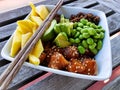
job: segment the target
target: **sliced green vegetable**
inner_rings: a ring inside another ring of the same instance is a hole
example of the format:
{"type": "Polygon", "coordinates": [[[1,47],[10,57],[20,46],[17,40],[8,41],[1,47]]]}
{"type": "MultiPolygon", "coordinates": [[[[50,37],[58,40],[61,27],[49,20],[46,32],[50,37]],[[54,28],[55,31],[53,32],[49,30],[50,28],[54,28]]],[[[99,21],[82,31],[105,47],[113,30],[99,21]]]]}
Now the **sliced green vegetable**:
{"type": "Polygon", "coordinates": [[[58,34],[54,41],[57,46],[62,47],[66,47],[72,45],[70,44],[72,43],[68,42],[68,38],[65,32],[62,32],[58,34]]]}
{"type": "Polygon", "coordinates": [[[78,50],[80,54],[84,54],[85,52],[85,48],[81,46],[78,46],[78,50]]]}
{"type": "Polygon", "coordinates": [[[57,23],[56,20],[53,20],[51,23],[51,24],[47,30],[45,32],[42,37],[43,42],[44,41],[48,41],[54,38],[55,36],[54,27],[56,24],[57,23]]]}

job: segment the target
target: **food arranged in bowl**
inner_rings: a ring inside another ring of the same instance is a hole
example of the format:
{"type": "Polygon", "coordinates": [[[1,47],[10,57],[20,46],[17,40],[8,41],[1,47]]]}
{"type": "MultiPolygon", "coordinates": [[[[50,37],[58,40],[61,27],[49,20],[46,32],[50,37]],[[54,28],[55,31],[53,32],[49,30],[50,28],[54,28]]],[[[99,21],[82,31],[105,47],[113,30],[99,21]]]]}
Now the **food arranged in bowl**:
{"type": "MultiPolygon", "coordinates": [[[[92,77],[92,79],[104,79],[109,77],[111,72],[111,57],[109,61],[108,68],[110,69],[109,72],[106,77],[102,78],[97,76],[101,75],[102,76],[103,74],[102,69],[103,71],[103,66],[106,62],[104,64],[103,60],[100,61],[101,58],[99,57],[106,48],[104,47],[106,43],[110,49],[110,45],[109,41],[105,42],[106,41],[106,37],[109,39],[108,29],[108,27],[103,25],[103,19],[101,18],[102,14],[104,16],[103,12],[100,16],[96,14],[97,12],[102,13],[98,11],[94,12],[94,10],[89,12],[89,10],[81,10],[74,8],[75,12],[76,13],[72,13],[68,10],[67,12],[67,8],[61,7],[65,9],[63,11],[62,13],[62,9],[58,12],[42,36],[28,56],[28,58],[25,62],[30,62],[26,65],[31,66],[32,64],[36,66],[32,66],[32,67],[47,71],[50,71],[55,73],[74,77],[83,78],[89,79],[89,77],[92,77]]],[[[17,21],[17,27],[9,42],[7,43],[10,43],[9,46],[11,49],[6,53],[8,54],[10,58],[14,58],[17,54],[24,46],[29,39],[34,34],[38,27],[42,25],[42,23],[48,15],[52,7],[47,6],[43,5],[38,6],[37,8],[31,3],[30,5],[32,9],[31,13],[29,15],[25,20],[21,20],[17,21]]],[[[110,51],[108,54],[111,55],[110,51]]],[[[106,21],[105,24],[106,26],[106,21]]],[[[4,56],[6,55],[1,55],[4,56]]],[[[104,56],[103,59],[105,58],[104,56]]],[[[106,67],[105,70],[107,69],[106,67]]]]}

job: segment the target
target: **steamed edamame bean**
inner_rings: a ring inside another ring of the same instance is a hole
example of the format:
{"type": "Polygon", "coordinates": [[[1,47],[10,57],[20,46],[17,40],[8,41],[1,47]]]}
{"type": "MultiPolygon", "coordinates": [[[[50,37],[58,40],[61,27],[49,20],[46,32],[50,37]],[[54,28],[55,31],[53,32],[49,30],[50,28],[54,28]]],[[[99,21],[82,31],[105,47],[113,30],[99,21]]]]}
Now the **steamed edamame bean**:
{"type": "Polygon", "coordinates": [[[88,31],[88,29],[86,28],[82,29],[81,28],[81,33],[87,33],[88,31]]]}
{"type": "Polygon", "coordinates": [[[83,19],[80,20],[81,23],[85,25],[86,23],[87,25],[88,20],[83,18],[83,19]]]}
{"type": "Polygon", "coordinates": [[[91,45],[91,44],[95,43],[94,42],[92,38],[88,38],[87,41],[87,43],[91,45]]]}
{"type": "Polygon", "coordinates": [[[89,26],[83,26],[83,28],[89,28],[89,26]]]}
{"type": "Polygon", "coordinates": [[[90,37],[91,36],[87,33],[84,33],[82,34],[84,39],[85,37],[86,39],[90,37]]]}
{"type": "Polygon", "coordinates": [[[83,39],[84,38],[83,35],[79,35],[79,39],[83,39]]]}
{"type": "Polygon", "coordinates": [[[99,51],[102,47],[102,41],[100,39],[97,44],[97,48],[99,51]]]}
{"type": "Polygon", "coordinates": [[[71,34],[73,35],[71,36],[75,36],[76,32],[77,33],[76,29],[73,29],[71,34]]]}
{"type": "Polygon", "coordinates": [[[104,37],[104,33],[102,32],[100,32],[100,38],[103,39],[104,37]]]}
{"type": "Polygon", "coordinates": [[[98,25],[97,27],[98,29],[102,29],[102,26],[98,25]]]}
{"type": "Polygon", "coordinates": [[[95,55],[96,55],[98,51],[97,50],[95,47],[94,49],[90,49],[91,52],[95,55]]]}
{"type": "Polygon", "coordinates": [[[77,28],[78,24],[76,21],[73,25],[73,28],[77,28]]]}
{"type": "Polygon", "coordinates": [[[84,48],[88,48],[88,45],[86,40],[84,40],[83,39],[82,44],[84,48]]]}
{"type": "Polygon", "coordinates": [[[74,44],[75,42],[76,41],[72,38],[69,38],[69,41],[74,44]]]}
{"type": "Polygon", "coordinates": [[[100,34],[96,34],[94,37],[95,39],[99,39],[101,37],[100,34]]]}
{"type": "Polygon", "coordinates": [[[96,35],[96,33],[95,29],[91,28],[89,28],[88,33],[91,35],[96,35]]]}
{"type": "Polygon", "coordinates": [[[93,23],[91,23],[90,26],[91,27],[96,29],[98,27],[93,23]]]}
{"type": "Polygon", "coordinates": [[[96,47],[96,43],[91,44],[93,45],[89,45],[89,49],[94,49],[96,47]]]}
{"type": "Polygon", "coordinates": [[[78,25],[79,27],[83,27],[84,25],[83,24],[79,22],[78,25]]]}
{"type": "Polygon", "coordinates": [[[87,24],[85,25],[90,26],[91,24],[91,22],[87,22],[87,24]]]}
{"type": "Polygon", "coordinates": [[[76,38],[75,41],[75,43],[80,43],[80,39],[78,38],[76,38]]]}
{"type": "Polygon", "coordinates": [[[75,38],[79,37],[80,33],[80,32],[77,31],[77,32],[74,37],[75,38]]]}
{"type": "Polygon", "coordinates": [[[77,30],[80,31],[83,29],[81,27],[77,27],[77,30]]]}
{"type": "Polygon", "coordinates": [[[85,48],[81,46],[78,46],[78,50],[80,54],[84,54],[85,52],[85,48]]]}
{"type": "Polygon", "coordinates": [[[97,53],[102,47],[102,43],[103,45],[102,41],[105,35],[104,34],[105,30],[101,27],[103,26],[97,25],[93,24],[95,23],[90,22],[86,19],[82,19],[78,22],[76,22],[73,24],[73,28],[74,28],[71,33],[72,38],[69,38],[69,41],[74,44],[78,46],[78,50],[80,54],[84,54],[85,53],[85,49],[89,49],[93,54],[97,54],[97,53]]]}

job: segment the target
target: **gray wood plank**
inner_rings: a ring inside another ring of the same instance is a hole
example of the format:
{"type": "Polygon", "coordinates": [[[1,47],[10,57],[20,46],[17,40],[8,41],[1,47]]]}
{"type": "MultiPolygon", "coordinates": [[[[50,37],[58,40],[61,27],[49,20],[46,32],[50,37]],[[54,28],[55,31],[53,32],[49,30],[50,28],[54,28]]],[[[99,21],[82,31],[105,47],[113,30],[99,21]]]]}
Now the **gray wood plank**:
{"type": "Polygon", "coordinates": [[[94,4],[98,2],[95,0],[78,0],[69,4],[66,5],[69,6],[73,6],[82,7],[86,7],[94,4]]]}
{"type": "MultiPolygon", "coordinates": [[[[43,72],[41,71],[36,69],[30,68],[32,67],[23,66],[22,67],[19,72],[13,80],[9,87],[10,88],[18,84],[31,77],[37,74],[43,72]]],[[[6,65],[5,65],[1,67],[0,68],[0,76],[2,74],[4,70],[8,67],[9,64],[8,64],[6,65]]]]}
{"type": "Polygon", "coordinates": [[[120,42],[120,33],[119,35],[111,40],[111,45],[112,57],[112,61],[113,67],[115,67],[120,64],[120,46],[119,48],[120,42]]]}
{"type": "Polygon", "coordinates": [[[102,90],[120,90],[120,76],[119,76],[111,82],[109,83],[105,86],[104,86],[102,90]]]}
{"type": "MultiPolygon", "coordinates": [[[[18,8],[7,12],[1,13],[0,14],[0,26],[1,26],[12,23],[18,20],[19,19],[23,19],[31,10],[30,6],[26,6],[24,7],[18,8]]],[[[35,4],[37,6],[42,4],[47,5],[54,5],[59,1],[57,0],[50,0],[50,2],[47,1],[49,0],[47,0],[43,1],[41,3],[41,1],[35,4]]],[[[62,4],[66,4],[74,1],[76,0],[64,0],[64,3],[62,4]]]]}
{"type": "Polygon", "coordinates": [[[120,31],[120,17],[119,19],[120,15],[119,13],[116,13],[112,15],[107,18],[109,28],[110,32],[110,34],[113,34],[117,32],[118,31],[120,31]]]}
{"type": "Polygon", "coordinates": [[[112,11],[112,9],[104,5],[100,4],[98,5],[97,5],[93,7],[90,8],[94,9],[99,10],[104,12],[106,14],[112,11]]]}
{"type": "MultiPolygon", "coordinates": [[[[57,90],[55,89],[60,90],[82,90],[84,89],[93,83],[94,81],[91,80],[79,79],[69,77],[57,75],[55,74],[53,74],[53,75],[47,78],[41,82],[39,82],[34,85],[27,88],[27,90],[33,90],[41,88],[41,90],[48,90],[46,89],[53,90],[57,90]]],[[[120,35],[116,37],[111,40],[111,44],[112,50],[111,48],[112,53],[112,57],[113,67],[114,67],[120,64],[120,54],[119,56],[120,50],[120,46],[119,48],[120,42],[119,42],[120,40],[120,35]]]]}
{"type": "Polygon", "coordinates": [[[2,41],[4,42],[0,42],[0,61],[4,59],[3,58],[1,55],[1,51],[6,42],[7,41],[2,41]]]}
{"type": "MultiPolygon", "coordinates": [[[[18,17],[21,17],[28,14],[29,13],[31,9],[30,6],[26,6],[24,7],[18,8],[14,10],[9,11],[4,13],[0,13],[0,19],[1,17],[0,22],[0,26],[2,26],[4,24],[12,22],[13,19],[18,19],[18,17]]],[[[36,5],[35,3],[36,6],[42,4],[54,4],[59,0],[52,0],[49,2],[46,0],[45,1],[37,3],[36,5]]]]}
{"type": "Polygon", "coordinates": [[[69,6],[74,6],[79,7],[83,7],[87,8],[85,7],[95,9],[105,12],[106,14],[112,11],[112,9],[104,5],[99,3],[95,0],[86,0],[88,1],[84,0],[79,0],[72,3],[66,5],[69,6]],[[90,5],[91,7],[89,7],[90,5]],[[92,5],[93,5],[94,6],[92,6],[92,5]]]}
{"type": "Polygon", "coordinates": [[[87,80],[74,78],[64,76],[53,74],[51,76],[40,82],[34,85],[27,88],[26,90],[81,90],[91,83],[93,82],[91,80],[87,80]]]}
{"type": "Polygon", "coordinates": [[[11,35],[13,35],[11,34],[15,31],[17,24],[15,23],[11,23],[13,24],[9,24],[4,26],[0,28],[0,40],[1,40],[11,35]]]}
{"type": "Polygon", "coordinates": [[[120,6],[119,2],[120,2],[119,0],[97,0],[98,2],[105,5],[109,7],[115,11],[119,13],[120,13],[120,9],[119,11],[120,6]]]}

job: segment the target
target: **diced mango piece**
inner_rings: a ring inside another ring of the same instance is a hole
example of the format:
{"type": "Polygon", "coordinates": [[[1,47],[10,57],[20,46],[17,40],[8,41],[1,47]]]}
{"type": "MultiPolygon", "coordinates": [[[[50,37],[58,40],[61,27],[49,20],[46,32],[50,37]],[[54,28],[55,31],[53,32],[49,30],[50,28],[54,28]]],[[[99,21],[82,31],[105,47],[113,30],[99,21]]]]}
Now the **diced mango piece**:
{"type": "Polygon", "coordinates": [[[25,34],[22,34],[22,39],[21,44],[21,48],[23,48],[23,47],[32,35],[32,34],[33,33],[29,32],[25,34]]]}
{"type": "Polygon", "coordinates": [[[42,43],[41,38],[36,44],[32,51],[31,50],[32,55],[37,56],[35,57],[39,58],[44,49],[42,43]]]}
{"type": "Polygon", "coordinates": [[[41,25],[43,21],[42,20],[40,17],[36,16],[32,16],[29,18],[39,26],[41,25]]]}
{"type": "Polygon", "coordinates": [[[33,28],[33,33],[35,33],[37,29],[35,28],[33,28]]]}
{"type": "Polygon", "coordinates": [[[24,34],[30,32],[32,32],[34,30],[32,29],[36,27],[36,24],[33,22],[29,20],[20,20],[18,21],[17,22],[17,23],[20,29],[18,30],[22,30],[20,31],[24,34]]]}
{"type": "Polygon", "coordinates": [[[29,61],[31,64],[38,65],[40,64],[40,62],[39,58],[38,58],[35,56],[31,54],[29,54],[29,61]]]}
{"type": "Polygon", "coordinates": [[[39,6],[39,8],[36,8],[36,11],[37,13],[41,18],[43,20],[48,16],[49,12],[45,6],[44,5],[40,5],[42,6],[39,6]]]}
{"type": "Polygon", "coordinates": [[[37,12],[36,14],[36,9],[35,5],[31,2],[30,1],[30,6],[32,10],[31,11],[31,16],[38,16],[37,12]]]}
{"type": "Polygon", "coordinates": [[[17,29],[16,30],[13,37],[11,49],[10,54],[10,56],[14,57],[18,52],[20,50],[21,46],[21,37],[22,33],[17,29]]]}

